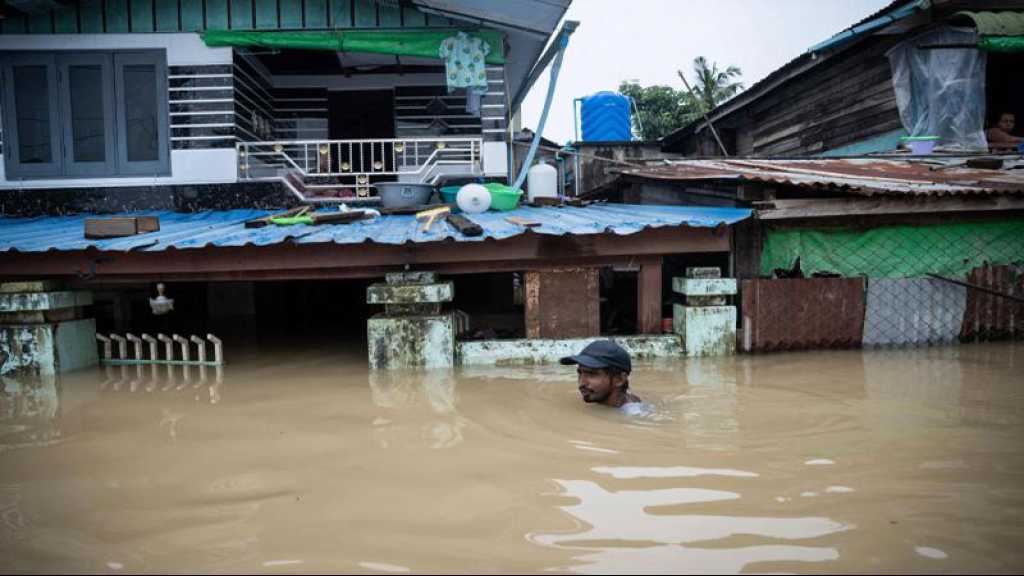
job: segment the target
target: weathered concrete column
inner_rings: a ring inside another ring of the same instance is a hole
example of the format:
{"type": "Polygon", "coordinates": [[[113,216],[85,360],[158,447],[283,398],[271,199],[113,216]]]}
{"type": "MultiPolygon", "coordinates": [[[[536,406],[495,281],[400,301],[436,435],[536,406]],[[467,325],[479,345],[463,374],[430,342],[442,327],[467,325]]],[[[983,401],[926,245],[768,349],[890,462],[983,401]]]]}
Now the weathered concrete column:
{"type": "Polygon", "coordinates": [[[0,283],[0,376],[13,377],[35,377],[52,375],[98,364],[95,319],[83,318],[83,307],[93,303],[91,292],[62,291],[51,281],[0,283]]]}
{"type": "Polygon", "coordinates": [[[525,331],[527,338],[578,338],[596,336],[600,333],[599,268],[563,268],[565,269],[530,271],[525,272],[525,331]]]}
{"type": "Polygon", "coordinates": [[[683,337],[685,354],[689,356],[711,356],[735,354],[736,344],[736,307],[726,305],[726,296],[736,294],[736,281],[732,278],[722,278],[719,268],[688,268],[686,278],[673,277],[673,291],[686,296],[686,305],[673,304],[673,321],[674,331],[683,337]]]}
{"type": "Polygon", "coordinates": [[[435,273],[427,272],[387,273],[386,283],[372,284],[367,290],[367,302],[371,304],[384,304],[385,312],[371,317],[368,321],[368,347],[370,368],[375,370],[384,369],[416,367],[450,367],[454,361],[455,322],[451,312],[441,312],[441,304],[453,300],[454,288],[452,282],[438,282],[435,273]]]}

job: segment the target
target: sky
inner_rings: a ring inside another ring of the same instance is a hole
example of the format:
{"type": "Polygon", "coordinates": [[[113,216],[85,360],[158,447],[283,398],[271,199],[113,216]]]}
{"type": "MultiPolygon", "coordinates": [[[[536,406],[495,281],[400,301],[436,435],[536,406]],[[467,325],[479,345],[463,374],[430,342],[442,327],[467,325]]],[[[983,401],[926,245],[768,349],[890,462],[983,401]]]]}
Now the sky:
{"type": "MultiPolygon", "coordinates": [[[[564,18],[581,22],[566,50],[544,136],[560,144],[574,138],[573,99],[604,90],[616,91],[621,80],[635,80],[644,85],[661,84],[683,89],[675,70],[685,69],[692,80],[692,60],[701,54],[721,68],[736,64],[743,72],[741,82],[748,87],[818,43],[889,4],[891,0],[574,0],[564,18]]],[[[524,127],[535,128],[541,115],[550,75],[550,67],[530,91],[522,106],[524,127]]]]}

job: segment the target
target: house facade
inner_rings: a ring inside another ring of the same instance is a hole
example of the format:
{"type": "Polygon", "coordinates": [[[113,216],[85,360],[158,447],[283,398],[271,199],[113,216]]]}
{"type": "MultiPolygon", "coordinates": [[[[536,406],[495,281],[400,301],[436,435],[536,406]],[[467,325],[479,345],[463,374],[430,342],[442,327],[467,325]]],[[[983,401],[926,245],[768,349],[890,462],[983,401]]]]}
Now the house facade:
{"type": "MultiPolygon", "coordinates": [[[[895,151],[903,136],[936,136],[940,147],[960,153],[987,151],[985,132],[1005,111],[1024,118],[1024,84],[1017,72],[1024,64],[1024,13],[1020,2],[963,0],[896,0],[881,10],[815,46],[707,114],[730,156],[780,157],[848,156],[895,151]]],[[[704,119],[699,119],[663,138],[662,150],[693,156],[718,156],[722,153],[704,119]]]]}
{"type": "Polygon", "coordinates": [[[21,2],[7,8],[0,32],[0,68],[3,74],[1,191],[55,191],[54,197],[153,190],[210,195],[277,189],[303,200],[356,202],[374,197],[373,183],[388,181],[436,183],[447,178],[507,179],[513,151],[509,144],[509,119],[527,89],[533,70],[569,2],[490,2],[484,11],[479,2],[340,0],[82,0],[74,2],[21,2]],[[442,42],[461,33],[482,45],[484,87],[451,86],[439,49],[442,42]]]}

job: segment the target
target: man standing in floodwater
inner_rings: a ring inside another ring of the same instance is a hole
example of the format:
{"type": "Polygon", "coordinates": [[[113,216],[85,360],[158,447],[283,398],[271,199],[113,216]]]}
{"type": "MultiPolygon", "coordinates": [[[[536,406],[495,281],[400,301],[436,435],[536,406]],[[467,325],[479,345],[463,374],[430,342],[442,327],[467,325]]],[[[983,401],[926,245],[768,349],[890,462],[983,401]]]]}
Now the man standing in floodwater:
{"type": "Polygon", "coordinates": [[[560,362],[564,365],[577,365],[578,388],[585,403],[597,403],[616,408],[628,414],[640,414],[646,412],[646,405],[636,395],[629,391],[629,375],[631,371],[631,361],[629,353],[619,345],[609,340],[599,340],[587,345],[578,355],[561,358],[560,362]]]}

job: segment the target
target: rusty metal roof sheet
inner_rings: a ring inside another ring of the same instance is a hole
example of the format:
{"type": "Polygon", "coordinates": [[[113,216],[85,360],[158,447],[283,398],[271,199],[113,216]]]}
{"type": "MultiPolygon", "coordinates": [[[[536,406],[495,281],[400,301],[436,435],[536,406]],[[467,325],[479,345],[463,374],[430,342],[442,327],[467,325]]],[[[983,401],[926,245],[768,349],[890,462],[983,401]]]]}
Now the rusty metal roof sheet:
{"type": "Polygon", "coordinates": [[[646,179],[679,182],[720,181],[758,182],[782,184],[806,188],[837,190],[860,196],[884,195],[917,197],[921,196],[1011,194],[1024,193],[1024,162],[1019,159],[1004,161],[1004,168],[999,170],[966,168],[962,159],[936,159],[925,162],[920,160],[859,158],[845,159],[783,160],[779,159],[706,159],[673,161],[665,165],[625,170],[621,174],[646,179]]]}

